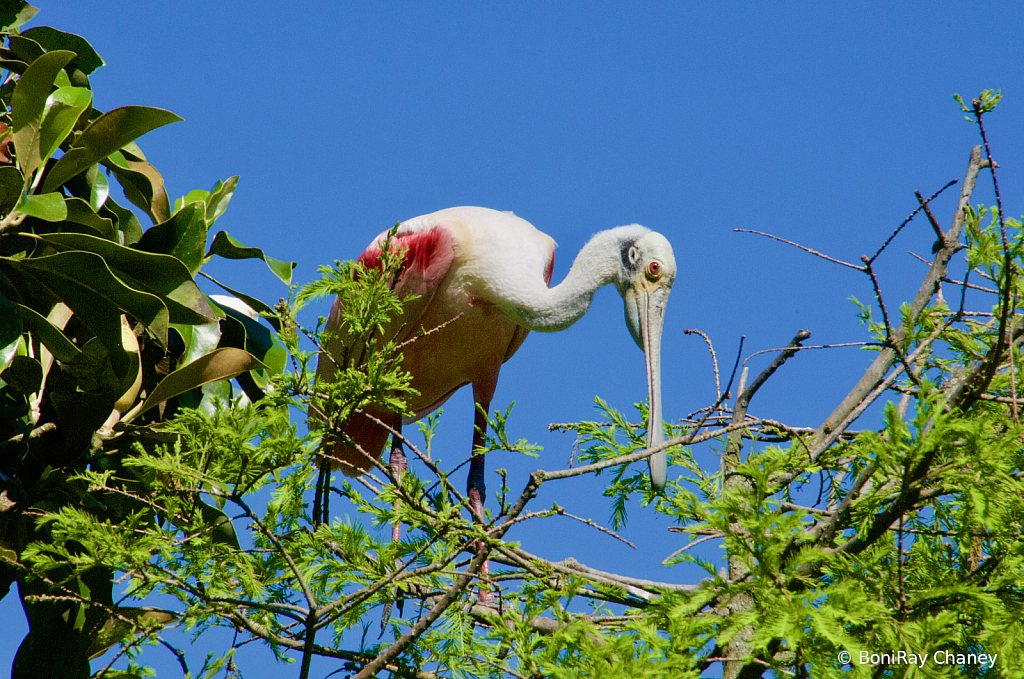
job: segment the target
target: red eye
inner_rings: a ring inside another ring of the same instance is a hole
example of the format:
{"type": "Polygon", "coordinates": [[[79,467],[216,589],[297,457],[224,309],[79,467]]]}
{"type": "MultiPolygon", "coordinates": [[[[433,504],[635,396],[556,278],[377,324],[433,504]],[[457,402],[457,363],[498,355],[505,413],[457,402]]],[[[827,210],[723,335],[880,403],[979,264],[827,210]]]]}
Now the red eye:
{"type": "Polygon", "coordinates": [[[647,270],[648,276],[653,279],[657,279],[661,277],[662,273],[662,266],[660,262],[656,261],[651,261],[648,265],[647,270]]]}

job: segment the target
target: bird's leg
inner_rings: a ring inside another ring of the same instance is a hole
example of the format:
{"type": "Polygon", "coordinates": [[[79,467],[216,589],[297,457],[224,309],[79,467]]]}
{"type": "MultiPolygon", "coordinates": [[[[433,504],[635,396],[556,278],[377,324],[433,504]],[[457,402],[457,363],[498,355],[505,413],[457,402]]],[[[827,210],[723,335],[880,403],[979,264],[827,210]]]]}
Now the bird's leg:
{"type": "MultiPolygon", "coordinates": [[[[396,415],[392,427],[395,433],[392,434],[392,444],[390,455],[389,465],[397,486],[400,486],[403,473],[407,470],[408,466],[407,459],[402,446],[401,440],[402,420],[400,415],[396,415]]],[[[395,520],[392,527],[392,540],[396,542],[400,540],[401,532],[401,523],[395,520]]]]}
{"type": "MultiPolygon", "coordinates": [[[[486,496],[485,477],[485,462],[483,454],[477,454],[476,450],[486,444],[487,415],[494,386],[489,389],[478,389],[474,383],[474,395],[477,408],[475,418],[472,455],[467,483],[467,493],[471,511],[476,521],[482,525],[485,523],[483,504],[486,496]],[[485,394],[478,393],[482,391],[489,392],[485,394]]],[[[479,572],[481,584],[478,596],[480,603],[487,605],[493,603],[493,594],[488,586],[489,574],[489,562],[485,561],[479,572]]],[[[478,550],[485,548],[481,540],[477,546],[478,550]]]]}
{"type": "MultiPolygon", "coordinates": [[[[402,419],[400,415],[396,415],[392,423],[392,443],[389,461],[389,466],[397,486],[401,485],[401,479],[408,466],[407,459],[403,449],[401,439],[402,419]]],[[[392,599],[385,604],[381,621],[381,637],[385,631],[394,605],[394,599],[398,593],[397,588],[392,588],[392,599]]],[[[392,524],[392,543],[400,542],[401,537],[401,522],[395,519],[392,524]]],[[[396,570],[402,567],[403,563],[401,558],[396,558],[394,566],[396,570]]],[[[399,600],[399,613],[402,614],[403,600],[399,600]]],[[[394,505],[397,514],[398,508],[398,501],[394,505]]]]}

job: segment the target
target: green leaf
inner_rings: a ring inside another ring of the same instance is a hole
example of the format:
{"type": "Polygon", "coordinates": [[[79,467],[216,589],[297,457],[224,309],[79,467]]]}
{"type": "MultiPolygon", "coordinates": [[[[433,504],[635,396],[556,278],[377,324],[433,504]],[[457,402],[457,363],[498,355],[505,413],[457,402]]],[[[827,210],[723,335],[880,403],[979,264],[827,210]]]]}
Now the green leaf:
{"type": "Polygon", "coordinates": [[[21,393],[27,395],[37,392],[41,386],[43,374],[41,364],[36,360],[27,356],[14,356],[10,365],[0,374],[0,378],[12,388],[21,393]]]}
{"type": "Polygon", "coordinates": [[[27,65],[32,63],[46,52],[38,42],[30,38],[15,34],[7,35],[10,52],[27,65]]]}
{"type": "MultiPolygon", "coordinates": [[[[44,184],[44,191],[54,190],[69,179],[92,165],[101,161],[153,129],[182,120],[179,116],[167,110],[141,106],[124,106],[110,111],[100,116],[78,135],[73,147],[51,168],[44,184]]],[[[147,164],[143,157],[138,162],[147,164]]],[[[161,178],[160,183],[161,189],[163,185],[161,178]]]]}
{"type": "MultiPolygon", "coordinates": [[[[244,348],[268,366],[273,374],[281,374],[286,366],[288,353],[284,346],[270,329],[260,323],[254,310],[245,308],[239,300],[214,295],[213,300],[223,309],[226,314],[240,323],[244,329],[244,348]]],[[[253,371],[253,377],[260,389],[266,391],[269,385],[269,375],[253,371]]]]}
{"type": "Polygon", "coordinates": [[[65,200],[67,212],[66,221],[85,226],[99,234],[106,240],[116,240],[117,233],[112,219],[99,216],[86,201],[80,198],[71,197],[65,200]]]}
{"type": "Polygon", "coordinates": [[[24,195],[21,202],[16,207],[14,211],[50,222],[58,222],[67,219],[67,209],[62,193],[46,193],[44,194],[32,194],[24,195]]]}
{"type": "Polygon", "coordinates": [[[112,364],[119,375],[128,369],[128,359],[122,347],[120,314],[122,310],[144,324],[161,346],[166,346],[169,319],[168,310],[160,298],[152,294],[131,288],[115,276],[101,256],[91,252],[71,251],[48,256],[18,260],[0,258],[0,272],[12,271],[23,276],[29,276],[38,285],[66,304],[85,323],[110,351],[112,364]]]}
{"type": "Polygon", "coordinates": [[[272,271],[276,275],[287,285],[291,284],[292,272],[296,264],[295,262],[286,262],[268,256],[259,248],[247,247],[224,231],[220,231],[216,235],[207,255],[208,258],[215,254],[228,259],[248,259],[253,258],[262,259],[272,271]]]}
{"type": "Polygon", "coordinates": [[[150,253],[118,245],[112,241],[83,234],[63,233],[46,235],[39,237],[61,251],[86,251],[98,254],[118,277],[133,288],[156,295],[164,302],[170,315],[170,322],[191,325],[209,323],[217,319],[203,294],[196,285],[187,267],[178,259],[172,256],[150,253]]]}
{"type": "Polygon", "coordinates": [[[120,234],[119,241],[124,245],[133,245],[139,241],[144,233],[141,224],[133,211],[121,206],[111,198],[108,197],[104,204],[103,209],[109,211],[117,220],[117,228],[120,234]]]}
{"type": "Polygon", "coordinates": [[[229,517],[222,511],[204,503],[200,503],[203,520],[213,527],[211,537],[214,542],[232,547],[237,550],[241,549],[234,527],[229,517]]]}
{"type": "Polygon", "coordinates": [[[156,253],[171,255],[181,260],[188,268],[192,275],[196,275],[202,264],[208,229],[205,217],[205,205],[199,201],[188,205],[177,212],[168,220],[153,227],[146,231],[136,245],[139,250],[156,253]]]}
{"type": "Polygon", "coordinates": [[[63,32],[47,26],[39,26],[24,31],[21,35],[31,38],[44,47],[47,51],[62,50],[68,50],[77,54],[76,58],[71,62],[71,66],[80,70],[87,76],[106,63],[88,42],[78,35],[63,32]]]}
{"type": "Polygon", "coordinates": [[[19,0],[2,0],[0,3],[0,31],[9,31],[22,25],[31,19],[40,10],[26,2],[19,0]]]}
{"type": "Polygon", "coordinates": [[[109,183],[104,173],[99,170],[99,164],[93,164],[89,168],[83,175],[90,189],[89,205],[95,211],[99,211],[105,204],[109,196],[109,183]]]}
{"type": "Polygon", "coordinates": [[[245,303],[257,313],[267,320],[276,331],[281,332],[280,322],[277,313],[270,306],[258,299],[245,294],[231,288],[210,276],[204,272],[204,276],[223,289],[236,297],[245,303]]]}
{"type": "Polygon", "coordinates": [[[218,380],[233,378],[249,370],[267,369],[267,366],[246,351],[235,348],[226,347],[218,349],[171,373],[160,382],[138,410],[131,413],[133,417],[169,399],[187,392],[195,388],[218,380]]]}
{"type": "MultiPolygon", "coordinates": [[[[17,306],[0,293],[0,348],[5,349],[19,340],[23,330],[23,325],[21,317],[18,312],[17,306]]],[[[4,366],[11,357],[6,357],[6,362],[0,362],[0,366],[4,366]]]]}
{"type": "Polygon", "coordinates": [[[223,182],[219,181],[210,194],[209,198],[206,200],[207,206],[206,218],[210,226],[224,213],[236,189],[239,177],[236,175],[223,182]]]}
{"type": "Polygon", "coordinates": [[[12,121],[14,132],[14,142],[19,162],[27,183],[45,158],[41,157],[40,148],[40,125],[57,73],[75,57],[74,52],[64,51],[47,52],[30,64],[19,80],[12,97],[12,121]]]}
{"type": "Polygon", "coordinates": [[[110,615],[104,625],[93,635],[87,654],[90,660],[99,657],[112,647],[123,640],[135,630],[132,622],[146,621],[157,623],[162,627],[178,620],[177,614],[169,611],[146,607],[139,608],[114,606],[116,615],[110,615]]]}
{"type": "Polygon", "coordinates": [[[36,311],[28,307],[19,304],[15,304],[18,312],[27,329],[44,345],[56,359],[64,363],[69,363],[77,357],[80,351],[64,334],[62,330],[36,311]]]}
{"type": "Polygon", "coordinates": [[[144,210],[155,224],[167,221],[171,215],[170,205],[162,177],[155,167],[145,161],[137,160],[128,160],[117,151],[101,162],[111,170],[125,191],[125,196],[134,204],[144,210]]]}
{"type": "Polygon", "coordinates": [[[7,214],[15,206],[21,195],[24,185],[25,180],[21,173],[16,167],[10,166],[0,166],[0,212],[7,214]]]}
{"type": "Polygon", "coordinates": [[[47,99],[40,128],[40,155],[43,163],[53,155],[59,146],[71,132],[82,113],[91,106],[92,93],[89,89],[69,86],[59,88],[49,95],[47,99]]]}
{"type": "Polygon", "coordinates": [[[220,324],[217,320],[211,323],[196,325],[182,325],[172,324],[172,326],[182,337],[186,347],[185,351],[179,360],[179,366],[186,365],[216,349],[221,338],[220,324]]]}

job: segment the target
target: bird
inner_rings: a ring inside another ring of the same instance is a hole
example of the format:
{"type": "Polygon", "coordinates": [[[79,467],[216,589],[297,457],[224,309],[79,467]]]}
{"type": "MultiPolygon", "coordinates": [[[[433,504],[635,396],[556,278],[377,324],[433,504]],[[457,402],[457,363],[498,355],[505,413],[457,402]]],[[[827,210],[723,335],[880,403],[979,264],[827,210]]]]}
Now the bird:
{"type": "MultiPolygon", "coordinates": [[[[405,261],[393,289],[400,299],[414,295],[384,332],[398,344],[417,337],[402,348],[402,368],[411,374],[411,387],[418,393],[407,403],[414,417],[404,419],[379,406],[366,406],[341,426],[343,434],[329,443],[333,465],[351,476],[364,473],[383,452],[390,433],[435,411],[462,387],[471,384],[476,410],[472,452],[484,443],[489,409],[502,365],[514,355],[531,331],[550,332],[566,330],[586,314],[598,289],[613,284],[624,299],[626,325],[646,359],[649,417],[647,444],[649,450],[664,442],[660,378],[660,349],[665,308],[677,271],[671,243],[660,234],[636,224],[600,231],[583,247],[562,283],[550,288],[556,241],[513,213],[467,206],[450,208],[403,221],[392,232],[392,243],[404,251],[405,261]]],[[[472,454],[467,485],[469,508],[476,520],[484,522],[483,505],[486,494],[484,456],[472,454]]],[[[340,357],[349,339],[341,319],[341,299],[335,301],[326,325],[329,354],[340,357]]],[[[666,453],[661,450],[648,458],[652,487],[660,491],[667,482],[666,453]]],[[[381,267],[382,244],[389,231],[378,235],[357,260],[370,269],[381,267]]],[[[398,435],[392,437],[391,468],[398,476],[408,467],[398,435]]],[[[337,360],[319,357],[317,380],[334,380],[337,360]]],[[[396,525],[392,538],[400,536],[396,525]]]]}

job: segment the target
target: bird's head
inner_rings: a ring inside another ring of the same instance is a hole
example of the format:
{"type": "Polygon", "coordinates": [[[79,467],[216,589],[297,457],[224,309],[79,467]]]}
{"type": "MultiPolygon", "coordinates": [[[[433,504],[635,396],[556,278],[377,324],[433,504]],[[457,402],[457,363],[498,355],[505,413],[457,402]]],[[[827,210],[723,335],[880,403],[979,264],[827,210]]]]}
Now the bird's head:
{"type": "MultiPolygon", "coordinates": [[[[668,299],[676,274],[676,263],[671,245],[665,237],[655,232],[646,232],[634,240],[625,241],[622,245],[622,266],[618,286],[624,301],[626,323],[636,343],[645,353],[649,392],[649,429],[647,439],[648,448],[654,447],[665,441],[662,427],[660,369],[660,353],[663,319],[668,299]]],[[[649,458],[652,485],[659,490],[664,487],[667,479],[666,454],[662,452],[649,458]]]]}

